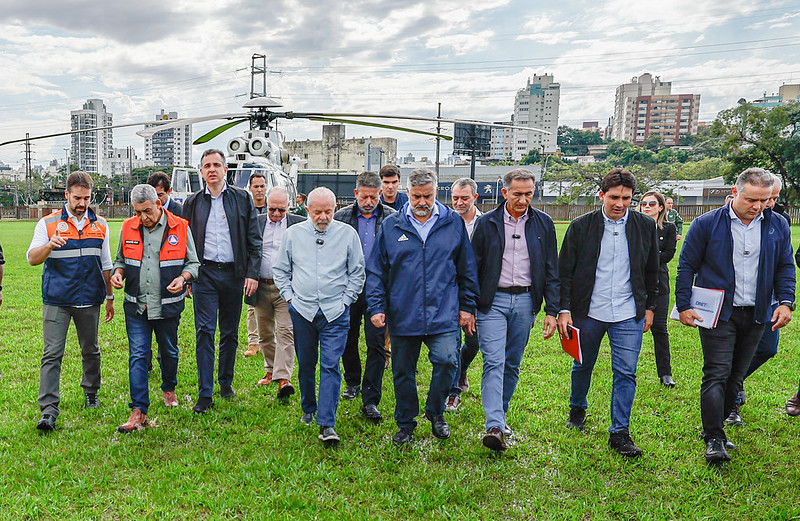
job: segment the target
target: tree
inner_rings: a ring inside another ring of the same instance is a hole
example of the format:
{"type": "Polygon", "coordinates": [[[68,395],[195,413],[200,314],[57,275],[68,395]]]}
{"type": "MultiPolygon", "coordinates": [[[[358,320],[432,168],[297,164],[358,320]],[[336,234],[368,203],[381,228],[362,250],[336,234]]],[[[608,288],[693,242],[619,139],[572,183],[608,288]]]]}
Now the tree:
{"type": "Polygon", "coordinates": [[[730,183],[738,173],[750,167],[760,167],[765,168],[780,176],[789,190],[784,196],[788,200],[797,201],[800,197],[800,104],[783,105],[770,109],[756,107],[749,103],[741,103],[736,107],[722,111],[712,125],[712,134],[722,139],[721,147],[731,165],[727,178],[730,183]]]}
{"type": "Polygon", "coordinates": [[[563,125],[558,127],[557,143],[564,154],[568,156],[581,155],[588,155],[588,145],[603,144],[605,141],[598,131],[576,129],[563,125]]]}
{"type": "Polygon", "coordinates": [[[519,164],[522,165],[538,164],[540,161],[540,151],[532,149],[528,151],[528,153],[520,160],[519,164]]]}

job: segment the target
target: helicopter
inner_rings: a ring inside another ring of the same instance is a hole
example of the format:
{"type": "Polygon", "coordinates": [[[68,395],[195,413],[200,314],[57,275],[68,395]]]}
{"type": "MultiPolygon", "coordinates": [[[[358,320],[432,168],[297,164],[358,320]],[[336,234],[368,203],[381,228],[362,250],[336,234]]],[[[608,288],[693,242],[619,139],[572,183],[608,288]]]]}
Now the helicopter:
{"type": "MultiPolygon", "coordinates": [[[[452,136],[437,132],[388,124],[379,120],[395,120],[460,124],[541,132],[547,134],[551,132],[536,128],[474,120],[376,114],[278,111],[282,106],[280,101],[267,95],[251,98],[242,105],[248,112],[218,114],[206,116],[180,118],[156,122],[147,121],[68,131],[1,142],[0,147],[10,144],[100,130],[141,126],[148,126],[136,133],[141,137],[151,137],[158,132],[177,127],[215,120],[229,120],[194,140],[193,145],[204,144],[240,124],[249,122],[251,127],[240,136],[230,139],[227,144],[227,183],[245,189],[253,172],[260,172],[265,175],[267,187],[279,186],[285,188],[291,200],[295,199],[297,180],[300,166],[304,161],[297,157],[290,157],[284,146],[284,135],[277,129],[276,120],[300,119],[375,127],[396,131],[415,133],[439,139],[452,140],[452,136]]],[[[180,202],[204,186],[199,170],[191,168],[175,167],[172,173],[173,197],[180,202]]]]}

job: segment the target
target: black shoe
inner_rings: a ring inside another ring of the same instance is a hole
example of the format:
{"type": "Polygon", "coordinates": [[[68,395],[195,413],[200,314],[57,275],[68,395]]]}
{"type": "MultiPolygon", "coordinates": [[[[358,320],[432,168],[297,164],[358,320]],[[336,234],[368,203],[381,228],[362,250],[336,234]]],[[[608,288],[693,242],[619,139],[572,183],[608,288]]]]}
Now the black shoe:
{"type": "Polygon", "coordinates": [[[400,445],[404,445],[410,443],[413,439],[413,429],[401,428],[393,435],[392,440],[395,444],[400,445]]]}
{"type": "Polygon", "coordinates": [[[492,427],[484,436],[482,442],[484,446],[496,452],[501,452],[506,450],[507,446],[504,438],[504,434],[502,430],[496,427],[492,427]]]}
{"type": "Polygon", "coordinates": [[[443,415],[434,415],[427,411],[426,410],[425,417],[432,423],[432,432],[435,437],[441,439],[447,439],[450,435],[450,431],[449,426],[446,421],[443,415]]]}
{"type": "Polygon", "coordinates": [[[569,418],[566,423],[566,427],[582,431],[585,429],[586,410],[580,407],[572,406],[570,409],[569,418]]]}
{"type": "Polygon", "coordinates": [[[220,385],[220,396],[225,399],[231,399],[235,397],[235,393],[231,386],[229,385],[220,385]]]}
{"type": "Polygon", "coordinates": [[[739,413],[739,404],[734,404],[733,408],[730,413],[728,417],[723,422],[728,425],[743,426],[743,421],[739,413]]]}
{"type": "Polygon", "coordinates": [[[312,424],[314,421],[314,415],[313,411],[308,413],[303,413],[301,417],[300,421],[305,424],[308,425],[312,424]]]}
{"type": "Polygon", "coordinates": [[[736,402],[740,406],[745,404],[746,400],[746,393],[744,389],[743,389],[737,393],[737,397],[736,402]]]}
{"type": "Polygon", "coordinates": [[[376,405],[372,404],[362,406],[362,413],[365,419],[378,423],[382,420],[382,416],[376,405]]]}
{"type": "Polygon", "coordinates": [[[318,437],[323,443],[327,447],[332,447],[337,445],[340,441],[339,435],[335,431],[333,427],[328,427],[320,426],[320,433],[318,437]]]}
{"type": "Polygon", "coordinates": [[[99,407],[99,404],[97,398],[97,394],[95,393],[86,393],[85,396],[85,407],[88,408],[95,408],[99,407]]]}
{"type": "Polygon", "coordinates": [[[37,423],[36,428],[41,431],[48,432],[54,430],[56,426],[56,417],[49,414],[42,414],[41,419],[37,423]]]}
{"type": "Polygon", "coordinates": [[[643,452],[639,447],[635,445],[628,432],[610,433],[609,442],[609,447],[624,457],[640,457],[643,452]]]}
{"type": "Polygon", "coordinates": [[[725,447],[725,441],[721,438],[711,438],[706,443],[705,459],[709,463],[718,463],[730,461],[730,456],[725,447]]]}
{"type": "Polygon", "coordinates": [[[342,398],[346,400],[352,400],[356,398],[362,389],[360,385],[351,386],[347,385],[345,390],[342,394],[342,398]]]}
{"type": "Polygon", "coordinates": [[[725,443],[725,449],[728,451],[732,451],[737,450],[737,449],[736,445],[732,442],[728,440],[726,440],[725,443]]]}
{"type": "Polygon", "coordinates": [[[668,388],[673,388],[676,386],[676,382],[673,379],[671,375],[665,375],[660,378],[661,382],[662,385],[668,388]]]}
{"type": "Polygon", "coordinates": [[[206,397],[199,397],[197,403],[193,406],[192,410],[196,413],[201,414],[205,414],[208,410],[214,406],[214,402],[213,402],[212,398],[206,397]]]}

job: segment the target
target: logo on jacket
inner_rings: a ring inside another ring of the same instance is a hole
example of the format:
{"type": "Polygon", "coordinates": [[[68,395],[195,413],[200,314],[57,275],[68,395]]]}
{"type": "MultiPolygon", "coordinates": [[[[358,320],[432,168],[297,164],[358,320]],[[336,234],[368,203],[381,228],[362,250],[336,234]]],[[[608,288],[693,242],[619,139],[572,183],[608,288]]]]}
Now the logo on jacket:
{"type": "Polygon", "coordinates": [[[179,242],[179,240],[177,236],[173,234],[172,234],[168,236],[167,240],[169,243],[170,244],[174,246],[178,244],[179,242]]]}
{"type": "Polygon", "coordinates": [[[403,233],[398,239],[398,242],[408,241],[409,240],[407,236],[403,233]]]}
{"type": "Polygon", "coordinates": [[[69,229],[67,222],[63,221],[60,221],[57,226],[57,230],[60,232],[64,232],[68,231],[68,227],[69,229]]]}

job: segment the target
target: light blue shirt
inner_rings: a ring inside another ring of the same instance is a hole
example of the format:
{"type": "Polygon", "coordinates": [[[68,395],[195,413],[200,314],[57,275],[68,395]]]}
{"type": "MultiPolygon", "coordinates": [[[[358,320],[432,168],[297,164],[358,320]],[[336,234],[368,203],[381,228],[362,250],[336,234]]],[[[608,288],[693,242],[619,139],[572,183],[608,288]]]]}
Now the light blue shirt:
{"type": "Polygon", "coordinates": [[[732,258],[735,275],[735,286],[733,300],[733,306],[755,306],[758,272],[760,261],[761,225],[763,218],[763,212],[752,220],[749,225],[745,225],[730,205],[729,212],[731,220],[731,233],[733,245],[732,258]]]}
{"type": "Polygon", "coordinates": [[[618,322],[636,317],[636,307],[630,280],[630,257],[626,232],[626,224],[629,217],[629,209],[621,219],[614,221],[608,218],[602,209],[604,228],[600,251],[597,263],[593,292],[591,297],[588,316],[593,319],[605,322],[618,322]]]}
{"type": "Polygon", "coordinates": [[[370,255],[376,240],[376,233],[377,213],[374,211],[369,218],[365,218],[359,210],[358,217],[358,231],[365,259],[368,259],[370,255]]]}
{"type": "Polygon", "coordinates": [[[211,195],[211,206],[205,231],[204,254],[204,260],[208,260],[220,263],[234,263],[234,254],[231,239],[230,230],[223,203],[224,191],[228,189],[226,182],[218,197],[213,197],[206,186],[205,193],[211,195]]]}
{"type": "Polygon", "coordinates": [[[421,223],[414,214],[410,203],[406,203],[405,208],[405,213],[409,218],[409,220],[417,232],[424,243],[425,243],[430,232],[434,225],[438,220],[440,213],[438,201],[434,201],[434,205],[430,216],[425,223],[421,223]]]}
{"type": "Polygon", "coordinates": [[[272,267],[274,281],[283,299],[290,302],[297,312],[311,323],[319,310],[330,323],[341,316],[347,306],[355,302],[363,288],[365,280],[365,268],[363,252],[357,231],[347,224],[333,220],[324,233],[319,233],[314,229],[311,218],[287,229],[272,267]]]}

